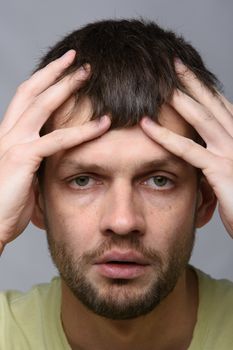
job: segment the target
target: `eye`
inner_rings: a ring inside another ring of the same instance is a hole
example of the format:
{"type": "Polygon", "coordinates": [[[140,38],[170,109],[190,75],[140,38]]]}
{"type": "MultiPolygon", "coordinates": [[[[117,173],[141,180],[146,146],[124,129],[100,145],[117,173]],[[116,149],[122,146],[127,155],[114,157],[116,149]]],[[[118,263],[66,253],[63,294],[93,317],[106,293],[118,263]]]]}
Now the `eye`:
{"type": "Polygon", "coordinates": [[[159,189],[170,189],[173,185],[173,181],[166,177],[161,175],[156,175],[151,177],[147,180],[144,181],[144,185],[145,184],[155,189],[161,190],[159,189]]]}
{"type": "Polygon", "coordinates": [[[95,180],[89,176],[87,175],[81,175],[79,176],[78,176],[69,181],[70,185],[75,188],[82,188],[86,189],[95,184],[95,180]]]}

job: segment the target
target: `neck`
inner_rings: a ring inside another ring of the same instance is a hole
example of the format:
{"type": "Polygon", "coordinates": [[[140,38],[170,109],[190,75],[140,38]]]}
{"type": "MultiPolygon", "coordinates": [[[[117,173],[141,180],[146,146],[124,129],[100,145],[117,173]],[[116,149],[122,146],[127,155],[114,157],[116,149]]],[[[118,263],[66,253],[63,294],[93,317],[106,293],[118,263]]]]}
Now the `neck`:
{"type": "Polygon", "coordinates": [[[119,349],[126,350],[132,349],[137,350],[141,349],[148,350],[154,348],[163,350],[167,349],[180,350],[186,350],[190,344],[197,317],[198,301],[198,284],[195,272],[189,267],[180,277],[174,289],[153,311],[146,315],[130,320],[112,320],[96,315],[89,310],[76,298],[62,280],[62,292],[61,315],[64,330],[72,350],[87,350],[95,348],[97,350],[119,349]]]}

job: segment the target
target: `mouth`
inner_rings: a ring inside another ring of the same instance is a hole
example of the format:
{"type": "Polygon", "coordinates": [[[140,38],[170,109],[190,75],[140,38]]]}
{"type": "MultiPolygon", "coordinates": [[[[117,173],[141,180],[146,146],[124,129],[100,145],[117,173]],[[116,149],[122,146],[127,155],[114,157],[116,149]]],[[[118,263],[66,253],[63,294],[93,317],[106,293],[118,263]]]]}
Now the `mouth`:
{"type": "Polygon", "coordinates": [[[146,271],[151,264],[147,261],[140,255],[137,252],[129,251],[124,252],[120,251],[112,251],[105,254],[105,255],[95,262],[94,266],[99,274],[105,277],[115,279],[132,279],[138,277],[146,272],[146,271]]]}

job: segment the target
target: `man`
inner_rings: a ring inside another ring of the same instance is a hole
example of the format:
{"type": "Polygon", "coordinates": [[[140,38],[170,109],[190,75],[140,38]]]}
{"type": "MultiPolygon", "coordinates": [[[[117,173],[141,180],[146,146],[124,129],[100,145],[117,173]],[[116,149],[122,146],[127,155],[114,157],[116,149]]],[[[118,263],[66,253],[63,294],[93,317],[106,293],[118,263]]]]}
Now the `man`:
{"type": "Polygon", "coordinates": [[[36,73],[20,86],[0,126],[0,234],[1,250],[24,230],[30,220],[37,226],[46,230],[51,256],[60,273],[50,284],[35,286],[29,293],[7,292],[0,295],[0,349],[7,349],[161,349],[222,349],[231,349],[233,344],[231,308],[233,304],[233,288],[230,281],[217,281],[188,265],[193,246],[196,228],[205,225],[211,218],[218,200],[221,218],[229,234],[233,236],[233,158],[232,154],[233,138],[233,107],[216,89],[217,80],[205,67],[198,53],[182,39],[152,23],[122,20],[96,22],[74,32],[55,45],[43,59],[36,73]]]}

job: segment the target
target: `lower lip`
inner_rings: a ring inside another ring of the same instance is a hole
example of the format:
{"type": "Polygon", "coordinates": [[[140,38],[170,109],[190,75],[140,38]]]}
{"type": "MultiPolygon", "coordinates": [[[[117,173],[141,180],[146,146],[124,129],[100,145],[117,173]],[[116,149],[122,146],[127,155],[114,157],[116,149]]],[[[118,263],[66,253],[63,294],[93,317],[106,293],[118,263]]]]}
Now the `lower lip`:
{"type": "Polygon", "coordinates": [[[99,273],[104,276],[109,278],[122,279],[132,279],[140,276],[145,273],[145,272],[149,265],[126,264],[108,263],[105,263],[101,264],[97,264],[95,265],[99,273]]]}

